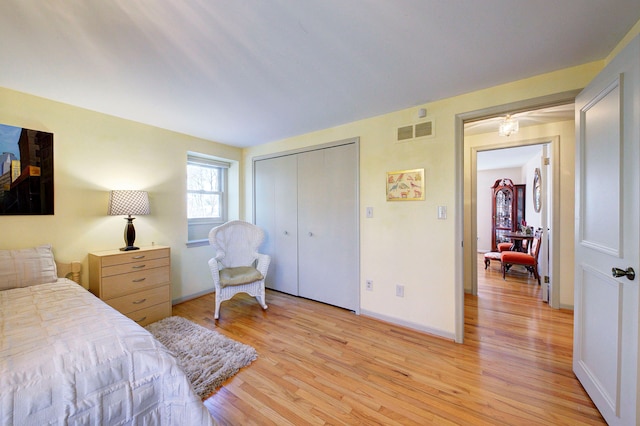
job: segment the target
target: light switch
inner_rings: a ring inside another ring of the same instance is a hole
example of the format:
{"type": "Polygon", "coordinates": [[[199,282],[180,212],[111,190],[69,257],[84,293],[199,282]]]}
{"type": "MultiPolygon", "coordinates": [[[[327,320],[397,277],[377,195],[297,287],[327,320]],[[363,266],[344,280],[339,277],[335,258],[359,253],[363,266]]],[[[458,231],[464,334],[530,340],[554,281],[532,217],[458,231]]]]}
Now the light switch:
{"type": "Polygon", "coordinates": [[[438,206],[438,219],[440,219],[442,220],[447,218],[447,210],[446,206],[438,206]]]}

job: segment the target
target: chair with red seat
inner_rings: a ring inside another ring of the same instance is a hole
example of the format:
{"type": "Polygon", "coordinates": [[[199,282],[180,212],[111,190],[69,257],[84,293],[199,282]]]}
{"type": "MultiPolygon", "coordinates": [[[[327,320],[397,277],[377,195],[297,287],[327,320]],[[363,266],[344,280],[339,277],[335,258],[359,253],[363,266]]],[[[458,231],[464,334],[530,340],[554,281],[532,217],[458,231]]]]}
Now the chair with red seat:
{"type": "Polygon", "coordinates": [[[534,276],[540,286],[540,277],[538,271],[538,259],[541,241],[541,232],[536,232],[535,236],[533,237],[529,252],[506,251],[502,252],[500,258],[502,266],[503,279],[506,279],[506,273],[512,265],[520,265],[525,266],[528,271],[534,275],[534,276]]]}
{"type": "Polygon", "coordinates": [[[484,257],[485,271],[489,267],[491,260],[501,261],[501,253],[504,251],[514,250],[513,249],[514,246],[512,242],[502,242],[497,244],[498,252],[485,252],[484,257]]]}

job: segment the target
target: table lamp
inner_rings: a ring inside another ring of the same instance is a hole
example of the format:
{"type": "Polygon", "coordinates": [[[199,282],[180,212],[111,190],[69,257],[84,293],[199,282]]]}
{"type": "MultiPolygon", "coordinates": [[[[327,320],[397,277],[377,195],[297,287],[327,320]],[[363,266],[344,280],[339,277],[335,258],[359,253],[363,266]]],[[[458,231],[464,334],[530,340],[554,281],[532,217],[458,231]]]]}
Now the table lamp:
{"type": "Polygon", "coordinates": [[[126,243],[125,247],[120,248],[121,251],[139,250],[139,247],[134,247],[135,235],[135,229],[132,222],[135,218],[131,215],[148,215],[150,212],[148,194],[146,191],[131,190],[113,190],[110,194],[108,213],[110,215],[129,215],[125,219],[127,222],[124,231],[124,239],[126,243]]]}

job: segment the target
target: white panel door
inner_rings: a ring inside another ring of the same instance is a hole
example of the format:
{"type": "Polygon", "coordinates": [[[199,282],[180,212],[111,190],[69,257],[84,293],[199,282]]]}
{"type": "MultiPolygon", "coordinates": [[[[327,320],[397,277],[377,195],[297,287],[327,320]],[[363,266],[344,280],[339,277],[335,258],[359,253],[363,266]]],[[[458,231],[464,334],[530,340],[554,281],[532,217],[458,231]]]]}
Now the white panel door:
{"type": "Polygon", "coordinates": [[[640,220],[640,180],[638,171],[640,163],[640,41],[637,37],[628,47],[624,49],[576,99],[576,221],[575,276],[574,356],[573,370],[609,425],[636,425],[640,419],[638,415],[638,314],[639,302],[638,279],[628,276],[614,277],[612,268],[639,270],[640,220]]]}
{"type": "Polygon", "coordinates": [[[351,144],[302,153],[298,157],[298,219],[299,241],[299,295],[311,299],[352,310],[359,310],[358,261],[357,191],[357,149],[355,144],[351,144]]]}
{"type": "Polygon", "coordinates": [[[265,240],[260,251],[272,257],[266,280],[266,287],[294,295],[298,295],[297,218],[297,160],[295,155],[286,156],[256,161],[255,166],[255,223],[265,231],[265,240]]]}

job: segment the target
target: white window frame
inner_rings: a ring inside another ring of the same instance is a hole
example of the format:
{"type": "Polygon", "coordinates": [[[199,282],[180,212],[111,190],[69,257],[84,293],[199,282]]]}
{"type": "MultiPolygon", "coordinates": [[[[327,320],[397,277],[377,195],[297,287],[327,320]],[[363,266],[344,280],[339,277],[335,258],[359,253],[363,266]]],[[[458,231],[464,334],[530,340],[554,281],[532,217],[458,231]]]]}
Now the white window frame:
{"type": "MultiPolygon", "coordinates": [[[[220,190],[210,192],[221,194],[220,201],[220,217],[198,218],[191,218],[187,217],[188,225],[188,245],[192,243],[202,243],[208,241],[208,233],[210,229],[226,222],[228,217],[228,172],[231,165],[230,163],[202,154],[189,152],[187,156],[187,166],[192,165],[220,169],[220,190]]],[[[185,203],[188,203],[188,194],[202,191],[189,190],[189,183],[187,180],[186,198],[185,203]]]]}

